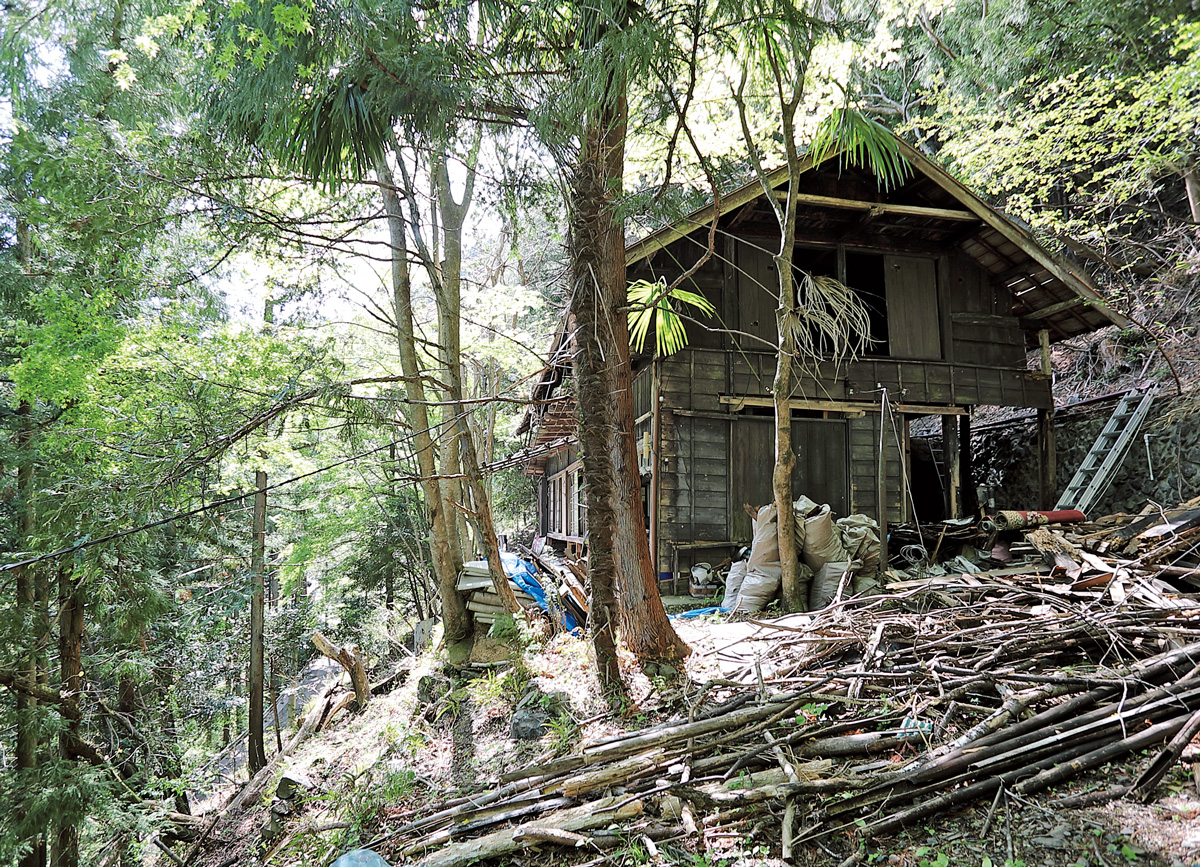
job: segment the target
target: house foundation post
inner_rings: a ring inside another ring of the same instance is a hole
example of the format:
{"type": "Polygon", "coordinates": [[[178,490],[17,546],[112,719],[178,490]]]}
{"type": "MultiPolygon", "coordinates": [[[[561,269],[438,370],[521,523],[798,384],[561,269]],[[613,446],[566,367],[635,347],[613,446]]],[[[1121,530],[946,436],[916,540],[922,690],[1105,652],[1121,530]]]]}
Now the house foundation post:
{"type": "MultiPolygon", "coordinates": [[[[1037,432],[1039,471],[1039,509],[1050,510],[1054,509],[1057,498],[1057,488],[1056,477],[1057,469],[1056,452],[1055,409],[1053,403],[1053,387],[1051,387],[1052,402],[1048,409],[1039,409],[1037,413],[1037,432]]],[[[1041,372],[1052,379],[1053,373],[1049,333],[1045,328],[1038,333],[1041,350],[1041,372]]]]}
{"type": "Polygon", "coordinates": [[[943,457],[945,464],[945,513],[947,520],[962,517],[962,490],[961,455],[959,442],[957,417],[952,415],[941,415],[943,457]]]}

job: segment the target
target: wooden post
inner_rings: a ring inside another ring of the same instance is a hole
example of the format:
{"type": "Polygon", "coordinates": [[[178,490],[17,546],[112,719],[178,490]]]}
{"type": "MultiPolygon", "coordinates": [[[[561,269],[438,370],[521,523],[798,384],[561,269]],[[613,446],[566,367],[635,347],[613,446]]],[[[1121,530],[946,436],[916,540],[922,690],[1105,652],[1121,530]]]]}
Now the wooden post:
{"type": "Polygon", "coordinates": [[[886,427],[886,402],[879,416],[880,433],[877,457],[877,518],[880,530],[881,558],[881,566],[885,569],[889,559],[888,542],[887,476],[887,467],[886,442],[884,434],[886,427]]]}
{"type": "Polygon", "coordinates": [[[267,475],[260,469],[255,476],[257,489],[254,498],[252,530],[251,572],[252,576],[251,625],[249,679],[248,765],[251,778],[266,766],[264,739],[264,586],[266,497],[267,475]]]}
{"type": "Polygon", "coordinates": [[[651,416],[651,426],[649,456],[648,461],[651,473],[648,508],[649,518],[649,544],[656,581],[660,577],[659,540],[659,488],[661,467],[660,463],[661,409],[661,394],[660,390],[661,364],[657,358],[652,361],[651,416]]]}
{"type": "Polygon", "coordinates": [[[961,482],[961,501],[963,514],[972,516],[980,513],[980,505],[973,477],[971,447],[971,415],[961,415],[960,419],[959,436],[959,446],[961,482]]]}
{"type": "MultiPolygon", "coordinates": [[[[1048,409],[1039,409],[1037,413],[1037,428],[1039,475],[1039,509],[1050,510],[1055,507],[1057,499],[1055,409],[1053,405],[1053,389],[1051,386],[1052,404],[1048,409]]],[[[1039,333],[1041,352],[1041,372],[1052,379],[1053,373],[1049,334],[1048,330],[1042,329],[1039,333]]]]}
{"type": "Polygon", "coordinates": [[[962,485],[961,458],[958,433],[958,418],[952,415],[945,415],[941,417],[942,431],[942,448],[946,474],[945,483],[945,515],[947,519],[956,519],[962,517],[962,485]]]}

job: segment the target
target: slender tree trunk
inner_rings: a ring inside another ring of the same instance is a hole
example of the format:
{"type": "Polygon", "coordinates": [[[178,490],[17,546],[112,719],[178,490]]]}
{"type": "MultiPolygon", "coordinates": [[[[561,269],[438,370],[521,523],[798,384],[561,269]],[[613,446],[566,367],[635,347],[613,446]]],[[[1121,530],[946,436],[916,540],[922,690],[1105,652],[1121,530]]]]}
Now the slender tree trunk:
{"type": "Polygon", "coordinates": [[[787,161],[790,170],[789,195],[782,208],[775,207],[781,230],[780,250],[775,257],[780,293],[780,302],[777,311],[778,346],[773,391],[775,427],[775,463],[772,479],[774,502],[776,509],[784,609],[791,611],[807,611],[807,587],[800,579],[800,559],[796,544],[795,517],[792,501],[792,475],[796,461],[791,434],[792,424],[790,401],[792,385],[792,365],[796,352],[794,330],[801,321],[793,266],[795,246],[797,201],[800,156],[795,144],[795,114],[802,93],[803,81],[802,77],[791,99],[784,104],[781,116],[787,161]]]}
{"type": "Polygon", "coordinates": [[[437,478],[437,463],[416,349],[405,231],[405,221],[390,169],[382,161],[375,170],[383,187],[383,199],[388,221],[391,249],[392,285],[398,346],[408,401],[407,410],[431,526],[430,538],[432,562],[442,604],[445,641],[455,643],[471,636],[471,622],[464,601],[456,586],[460,563],[454,561],[449,540],[450,521],[437,478]]]}
{"type": "Polygon", "coordinates": [[[775,428],[775,460],[772,478],[773,497],[777,512],[777,518],[783,599],[787,611],[802,611],[807,609],[806,588],[800,581],[799,559],[795,539],[795,516],[792,504],[792,478],[796,457],[792,446],[790,397],[791,387],[791,370],[794,346],[789,334],[787,318],[794,315],[795,293],[790,257],[776,256],[776,262],[780,272],[781,299],[777,315],[779,339],[773,388],[775,428]]]}
{"type": "MultiPolygon", "coordinates": [[[[72,697],[77,704],[82,685],[82,642],[84,627],[84,607],[80,592],[80,584],[69,565],[62,565],[59,571],[59,657],[61,692],[72,697]]],[[[53,849],[52,862],[55,867],[76,867],[79,863],[79,828],[75,822],[67,820],[60,822],[53,849]]],[[[67,720],[65,729],[60,735],[60,752],[64,758],[69,758],[74,754],[73,745],[80,739],[78,715],[67,720]]]]}
{"type": "Polygon", "coordinates": [[[1192,165],[1183,170],[1183,175],[1191,218],[1194,223],[1200,224],[1200,165],[1192,165]]]}
{"type": "Polygon", "coordinates": [[[473,504],[473,520],[487,559],[494,588],[508,611],[513,614],[520,610],[502,563],[489,499],[483,481],[473,434],[469,425],[462,381],[461,344],[459,327],[460,313],[462,250],[462,229],[473,192],[474,171],[470,167],[461,203],[454,203],[444,157],[435,167],[444,241],[444,261],[442,271],[440,306],[442,326],[438,339],[443,349],[448,389],[452,403],[446,410],[453,418],[460,459],[473,504]]]}
{"type": "Polygon", "coordinates": [[[248,743],[248,765],[251,778],[266,766],[264,739],[264,585],[266,494],[267,477],[265,472],[260,470],[255,473],[256,489],[253,507],[251,569],[252,579],[250,657],[248,678],[249,700],[248,743]]]}
{"type": "MultiPolygon", "coordinates": [[[[29,401],[21,401],[16,411],[19,426],[17,434],[17,495],[19,512],[18,527],[23,543],[33,538],[36,527],[34,504],[35,487],[33,406],[29,401]]],[[[16,605],[22,620],[22,636],[27,643],[21,663],[25,680],[32,685],[40,679],[39,664],[42,640],[42,617],[39,611],[38,567],[23,566],[15,570],[16,605]]],[[[16,769],[28,798],[36,797],[38,787],[35,779],[39,763],[39,712],[37,700],[19,691],[16,696],[17,723],[16,742],[16,769]]],[[[28,829],[31,848],[19,861],[19,867],[42,867],[46,862],[45,840],[39,831],[28,829]]]]}

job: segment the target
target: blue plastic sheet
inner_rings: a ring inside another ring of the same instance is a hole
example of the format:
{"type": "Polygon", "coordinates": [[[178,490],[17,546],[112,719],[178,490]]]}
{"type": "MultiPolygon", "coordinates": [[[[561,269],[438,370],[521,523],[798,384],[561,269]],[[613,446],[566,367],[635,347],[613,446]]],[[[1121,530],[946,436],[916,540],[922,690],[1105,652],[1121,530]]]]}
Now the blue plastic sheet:
{"type": "Polygon", "coordinates": [[[669,619],[690,619],[708,615],[729,613],[730,609],[719,607],[706,607],[669,615],[669,619]]]}
{"type": "MultiPolygon", "coordinates": [[[[509,552],[501,552],[501,558],[503,567],[508,577],[524,591],[534,598],[540,608],[553,616],[545,592],[536,577],[536,566],[509,552]]],[[[567,631],[576,632],[580,626],[570,612],[562,608],[558,613],[561,617],[560,621],[567,631]]],[[[487,561],[474,561],[463,565],[486,571],[489,567],[487,561]]]]}
{"type": "Polygon", "coordinates": [[[388,862],[376,853],[370,850],[359,849],[348,852],[344,854],[331,863],[330,867],[389,867],[388,862]]]}

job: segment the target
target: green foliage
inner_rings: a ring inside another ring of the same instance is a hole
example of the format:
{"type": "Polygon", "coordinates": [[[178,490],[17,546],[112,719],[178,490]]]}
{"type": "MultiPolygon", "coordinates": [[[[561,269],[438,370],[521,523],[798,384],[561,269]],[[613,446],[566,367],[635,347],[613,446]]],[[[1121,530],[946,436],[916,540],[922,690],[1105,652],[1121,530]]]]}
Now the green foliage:
{"type": "Polygon", "coordinates": [[[687,333],[676,305],[688,305],[706,318],[715,315],[715,307],[703,296],[680,287],[670,288],[662,283],[640,280],[629,283],[628,298],[632,309],[628,315],[631,344],[638,352],[642,352],[653,323],[656,352],[661,356],[667,356],[679,351],[687,344],[687,333]]]}
{"type": "Polygon", "coordinates": [[[909,174],[908,164],[899,150],[898,142],[892,132],[855,109],[845,107],[834,110],[819,124],[810,145],[809,152],[814,165],[819,165],[832,155],[837,155],[839,167],[854,166],[866,169],[872,173],[884,190],[899,187],[909,174]]]}

